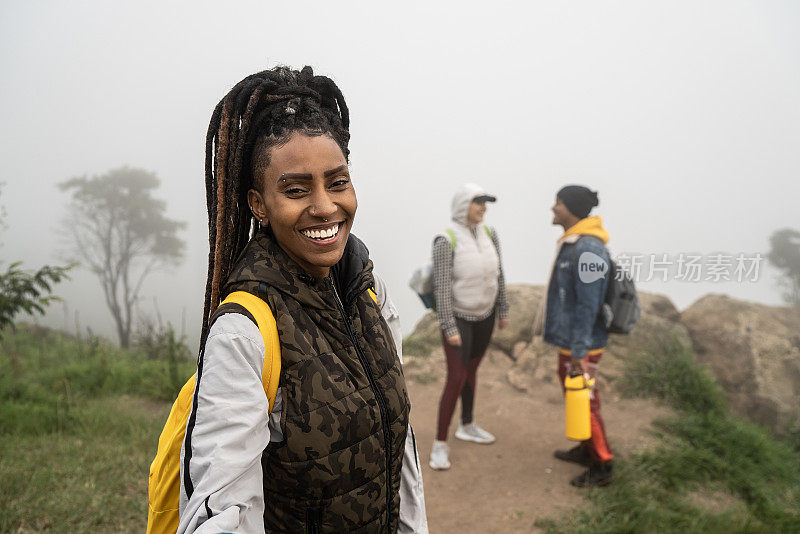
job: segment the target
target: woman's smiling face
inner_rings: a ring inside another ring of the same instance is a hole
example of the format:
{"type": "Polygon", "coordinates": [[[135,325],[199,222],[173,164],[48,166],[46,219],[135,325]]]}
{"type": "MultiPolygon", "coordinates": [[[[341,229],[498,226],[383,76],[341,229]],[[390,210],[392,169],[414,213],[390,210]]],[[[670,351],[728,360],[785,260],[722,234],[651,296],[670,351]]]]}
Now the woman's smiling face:
{"type": "Polygon", "coordinates": [[[467,216],[467,224],[470,226],[474,226],[478,224],[483,221],[486,210],[486,201],[484,200],[479,201],[473,200],[470,204],[468,209],[467,216]]]}
{"type": "Polygon", "coordinates": [[[255,179],[255,188],[248,191],[248,201],[255,216],[263,221],[263,225],[269,224],[278,243],[284,251],[311,275],[320,278],[327,277],[330,269],[342,257],[357,208],[356,194],[352,185],[346,160],[339,145],[328,135],[309,136],[295,131],[287,143],[270,148],[269,165],[255,179]]]}

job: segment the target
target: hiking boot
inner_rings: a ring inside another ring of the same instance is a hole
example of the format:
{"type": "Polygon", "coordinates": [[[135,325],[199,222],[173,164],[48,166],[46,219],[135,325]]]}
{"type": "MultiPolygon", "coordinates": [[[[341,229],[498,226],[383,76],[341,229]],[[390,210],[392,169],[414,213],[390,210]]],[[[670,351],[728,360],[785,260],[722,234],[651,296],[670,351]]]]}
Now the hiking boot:
{"type": "Polygon", "coordinates": [[[461,440],[482,444],[491,444],[496,440],[495,436],[479,427],[476,422],[474,422],[464,425],[460,423],[456,432],[455,437],[461,440]]]}
{"type": "Polygon", "coordinates": [[[570,483],[574,486],[579,487],[599,487],[608,485],[612,481],[613,475],[613,465],[611,461],[601,463],[593,463],[586,472],[572,479],[570,483]]]}
{"type": "Polygon", "coordinates": [[[563,461],[576,463],[588,467],[592,466],[593,460],[588,449],[585,445],[581,443],[568,450],[556,450],[553,455],[558,459],[563,461]]]}
{"type": "Polygon", "coordinates": [[[432,469],[437,470],[444,470],[449,469],[451,465],[448,458],[449,452],[449,447],[446,442],[435,440],[432,447],[429,464],[432,469]]]}

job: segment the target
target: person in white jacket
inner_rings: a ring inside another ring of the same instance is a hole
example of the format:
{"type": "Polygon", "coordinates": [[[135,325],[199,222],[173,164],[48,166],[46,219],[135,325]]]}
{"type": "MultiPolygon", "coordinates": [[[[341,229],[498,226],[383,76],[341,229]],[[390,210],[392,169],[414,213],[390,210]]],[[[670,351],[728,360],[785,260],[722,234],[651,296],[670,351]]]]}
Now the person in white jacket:
{"type": "Polygon", "coordinates": [[[375,278],[367,247],[350,232],[358,204],[348,167],[349,115],[343,96],[331,79],[315,75],[309,66],[299,72],[283,66],[246,77],[223,98],[212,116],[207,145],[206,189],[208,197],[210,242],[209,271],[196,383],[182,451],[180,472],[179,533],[344,532],[427,532],[422,484],[413,433],[408,426],[409,402],[402,374],[397,313],[380,278],[375,278]],[[247,291],[268,303],[277,325],[281,363],[279,387],[271,411],[262,381],[265,347],[257,326],[244,308],[219,303],[233,291],[247,291]]]}
{"type": "MultiPolygon", "coordinates": [[[[230,313],[221,316],[211,327],[205,355],[210,361],[221,357],[228,360],[225,366],[207,373],[203,380],[209,391],[199,408],[211,418],[221,403],[234,403],[253,408],[240,413],[241,432],[233,433],[222,424],[219,433],[210,432],[192,444],[196,449],[212,451],[225,442],[240,442],[231,455],[198,467],[194,475],[202,484],[194,488],[194,496],[190,503],[185,497],[185,485],[181,489],[181,522],[178,532],[263,532],[262,472],[260,462],[254,461],[261,453],[263,443],[280,442],[282,438],[280,423],[282,412],[282,398],[279,388],[271,414],[260,408],[265,399],[261,378],[265,350],[262,338],[256,324],[241,314],[230,313]],[[205,507],[209,504],[225,503],[228,512],[209,516],[205,507]],[[225,385],[234,379],[241,385],[230,392],[225,385]]],[[[405,445],[400,489],[399,534],[428,534],[428,529],[422,477],[417,447],[413,429],[409,427],[405,445]]],[[[398,356],[402,363],[402,334],[399,314],[389,295],[385,282],[375,274],[375,289],[381,313],[391,330],[398,356]]]]}
{"type": "Polygon", "coordinates": [[[507,325],[509,311],[502,265],[499,239],[496,232],[483,223],[487,202],[495,202],[496,198],[476,184],[464,184],[454,195],[451,206],[451,226],[444,234],[436,237],[433,246],[433,272],[435,301],[447,363],[447,378],[440,402],[436,437],[431,450],[430,466],[437,471],[450,468],[449,448],[446,442],[449,428],[457,400],[461,398],[461,419],[455,434],[456,439],[483,444],[492,444],[496,437],[475,423],[473,413],[478,367],[488,346],[496,321],[500,330],[507,325]]]}

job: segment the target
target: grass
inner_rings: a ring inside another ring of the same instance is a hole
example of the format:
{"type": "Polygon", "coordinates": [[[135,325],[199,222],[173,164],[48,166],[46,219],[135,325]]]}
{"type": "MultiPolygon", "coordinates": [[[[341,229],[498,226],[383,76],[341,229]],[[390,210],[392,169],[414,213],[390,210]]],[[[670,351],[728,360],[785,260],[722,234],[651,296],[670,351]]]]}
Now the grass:
{"type": "Polygon", "coordinates": [[[418,337],[411,335],[405,338],[402,343],[403,347],[403,354],[407,354],[425,358],[429,357],[432,351],[440,346],[440,342],[436,339],[430,339],[422,336],[418,337]]]}
{"type": "Polygon", "coordinates": [[[590,506],[558,521],[542,521],[537,524],[552,533],[571,532],[611,533],[638,532],[688,532],[721,533],[800,532],[800,452],[788,442],[778,439],[762,428],[730,415],[722,391],[712,377],[693,361],[692,353],[667,340],[655,346],[647,353],[634,357],[626,363],[625,375],[628,395],[657,397],[678,410],[679,416],[655,422],[661,445],[628,458],[615,460],[615,482],[607,487],[588,491],[590,506]],[[714,500],[714,495],[726,497],[713,506],[702,506],[703,501],[714,500]]]}
{"type": "Polygon", "coordinates": [[[194,371],[194,363],[173,353],[157,360],[140,350],[120,350],[95,338],[85,341],[55,332],[33,327],[4,332],[0,345],[0,517],[0,532],[141,532],[145,528],[148,469],[171,402],[182,384],[194,371]]]}
{"type": "Polygon", "coordinates": [[[151,406],[137,398],[122,396],[109,399],[92,399],[74,408],[72,414],[73,425],[68,432],[58,432],[47,435],[0,435],[0,528],[0,532],[143,532],[146,526],[148,469],[154,454],[158,436],[169,409],[166,402],[151,406]]]}
{"type": "MultiPolygon", "coordinates": [[[[53,331],[21,328],[16,333],[4,332],[0,348],[0,532],[142,532],[146,522],[147,473],[163,423],[179,387],[194,370],[194,362],[177,357],[170,350],[155,359],[141,350],[123,351],[94,338],[82,341],[53,331]]],[[[800,450],[761,428],[729,415],[722,391],[712,377],[693,361],[693,355],[675,343],[662,342],[647,353],[631,357],[625,368],[627,395],[656,397],[678,409],[678,416],[655,423],[660,443],[656,448],[615,460],[616,482],[605,488],[588,491],[589,504],[557,521],[536,522],[549,532],[618,533],[676,532],[733,533],[800,532],[800,450]]]]}

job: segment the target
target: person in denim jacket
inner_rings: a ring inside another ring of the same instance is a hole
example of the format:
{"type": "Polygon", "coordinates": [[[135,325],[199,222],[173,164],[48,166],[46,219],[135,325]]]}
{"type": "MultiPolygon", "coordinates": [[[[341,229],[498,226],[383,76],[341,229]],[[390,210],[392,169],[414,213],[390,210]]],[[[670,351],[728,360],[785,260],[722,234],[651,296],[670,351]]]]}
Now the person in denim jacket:
{"type": "MultiPolygon", "coordinates": [[[[610,259],[605,244],[609,239],[600,217],[588,215],[592,208],[598,205],[597,193],[583,186],[569,185],[559,190],[552,210],[554,214],[553,224],[564,227],[564,233],[558,240],[556,257],[536,322],[537,333],[543,333],[544,341],[558,348],[558,377],[563,390],[564,380],[568,373],[586,373],[593,379],[609,337],[599,311],[604,303],[609,277],[610,259]]],[[[607,440],[600,408],[599,392],[595,389],[592,393],[590,405],[592,437],[571,449],[554,451],[557,458],[587,466],[588,470],[570,481],[575,486],[601,486],[610,483],[613,471],[613,454],[607,440]]]]}
{"type": "Polygon", "coordinates": [[[572,359],[579,365],[585,358],[588,352],[604,348],[608,340],[608,333],[599,312],[604,302],[608,281],[609,255],[601,238],[588,234],[571,234],[577,238],[572,243],[568,240],[563,243],[554,265],[548,289],[545,322],[544,341],[552,345],[570,350],[572,359]],[[593,265],[605,266],[605,275],[600,275],[600,270],[593,270],[593,265]],[[599,273],[596,279],[592,273],[599,273]]]}

